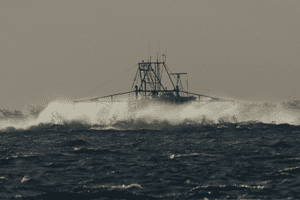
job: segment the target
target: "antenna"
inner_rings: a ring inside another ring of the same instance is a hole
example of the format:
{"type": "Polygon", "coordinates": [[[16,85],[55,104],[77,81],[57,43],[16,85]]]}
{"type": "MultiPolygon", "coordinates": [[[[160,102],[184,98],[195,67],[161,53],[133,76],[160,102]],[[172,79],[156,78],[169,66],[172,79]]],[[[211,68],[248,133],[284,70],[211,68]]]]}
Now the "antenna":
{"type": "Polygon", "coordinates": [[[149,39],[148,52],[148,61],[149,63],[150,51],[150,41],[149,39]]]}
{"type": "MultiPolygon", "coordinates": [[[[158,55],[160,55],[160,40],[159,43],[159,48],[158,55]]],[[[161,59],[161,57],[159,57],[159,62],[161,59]]]]}

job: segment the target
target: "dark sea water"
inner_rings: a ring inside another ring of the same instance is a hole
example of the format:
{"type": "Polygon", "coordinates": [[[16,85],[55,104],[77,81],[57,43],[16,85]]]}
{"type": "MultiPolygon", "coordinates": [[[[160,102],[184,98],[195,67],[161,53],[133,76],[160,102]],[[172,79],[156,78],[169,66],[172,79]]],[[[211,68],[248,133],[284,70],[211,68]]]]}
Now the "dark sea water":
{"type": "Polygon", "coordinates": [[[147,129],[127,130],[93,130],[87,129],[73,130],[62,127],[23,131],[9,131],[0,133],[0,199],[144,199],[263,199],[267,198],[276,199],[300,199],[300,150],[299,141],[300,127],[286,124],[276,125],[272,124],[254,123],[243,125],[235,123],[228,123],[224,125],[188,126],[156,130],[147,129]]]}

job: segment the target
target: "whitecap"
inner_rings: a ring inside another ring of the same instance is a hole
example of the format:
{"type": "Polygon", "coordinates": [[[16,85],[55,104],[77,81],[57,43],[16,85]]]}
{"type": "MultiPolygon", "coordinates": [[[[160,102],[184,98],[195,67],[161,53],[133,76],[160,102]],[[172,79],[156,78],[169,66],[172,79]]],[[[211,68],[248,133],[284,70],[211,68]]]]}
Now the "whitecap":
{"type": "Polygon", "coordinates": [[[23,182],[30,180],[31,179],[27,176],[24,176],[22,180],[20,181],[23,182]]]}
{"type": "MultiPolygon", "coordinates": [[[[133,184],[125,185],[124,184],[120,185],[115,185],[117,186],[111,185],[104,185],[94,186],[91,188],[102,188],[117,189],[127,189],[133,187],[142,188],[140,184],[134,183],[133,184]]],[[[86,187],[88,186],[83,186],[86,187]]]]}
{"type": "Polygon", "coordinates": [[[121,189],[125,189],[133,187],[143,188],[138,184],[131,184],[129,185],[116,186],[112,186],[109,188],[113,188],[114,190],[114,188],[121,189]]]}

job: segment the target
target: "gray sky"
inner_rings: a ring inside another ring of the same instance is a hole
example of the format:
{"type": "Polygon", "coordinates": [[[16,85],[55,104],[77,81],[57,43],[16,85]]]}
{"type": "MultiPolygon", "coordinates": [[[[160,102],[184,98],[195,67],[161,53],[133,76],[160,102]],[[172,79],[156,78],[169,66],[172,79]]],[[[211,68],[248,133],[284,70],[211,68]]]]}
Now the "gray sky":
{"type": "Polygon", "coordinates": [[[131,68],[142,60],[148,60],[150,42],[150,54],[154,59],[158,50],[161,54],[167,52],[167,63],[172,72],[187,72],[189,79],[189,91],[202,94],[228,97],[238,99],[279,101],[300,99],[299,73],[300,47],[300,0],[294,0],[190,0],[186,1],[166,0],[161,1],[125,0],[99,0],[79,1],[75,0],[27,1],[19,1],[1,0],[0,8],[0,108],[11,109],[21,109],[25,104],[44,100],[51,97],[60,95],[76,99],[91,96],[99,96],[129,91],[137,68],[131,68]],[[85,94],[127,70],[128,72],[101,88],[88,95],[85,94]]]}

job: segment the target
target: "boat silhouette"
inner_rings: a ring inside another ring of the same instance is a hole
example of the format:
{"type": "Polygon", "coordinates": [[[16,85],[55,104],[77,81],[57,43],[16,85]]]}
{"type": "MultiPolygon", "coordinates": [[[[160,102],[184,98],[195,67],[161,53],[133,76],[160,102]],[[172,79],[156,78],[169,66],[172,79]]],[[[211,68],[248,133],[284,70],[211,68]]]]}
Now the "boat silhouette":
{"type": "Polygon", "coordinates": [[[233,102],[234,101],[200,94],[193,93],[188,91],[188,79],[186,85],[186,90],[183,86],[181,79],[181,75],[187,75],[187,73],[172,73],[166,64],[166,55],[163,54],[163,61],[159,61],[157,57],[157,62],[151,62],[151,58],[146,62],[143,60],[137,64],[138,68],[131,88],[131,91],[103,96],[74,101],[74,103],[85,102],[128,102],[131,108],[137,108],[144,107],[150,104],[157,103],[169,104],[174,105],[186,105],[197,102],[199,103],[220,102],[229,101],[233,102]],[[162,75],[165,71],[168,79],[171,84],[172,90],[165,87],[162,80],[163,76],[162,75]],[[176,80],[172,81],[172,75],[174,79],[176,80]]]}

